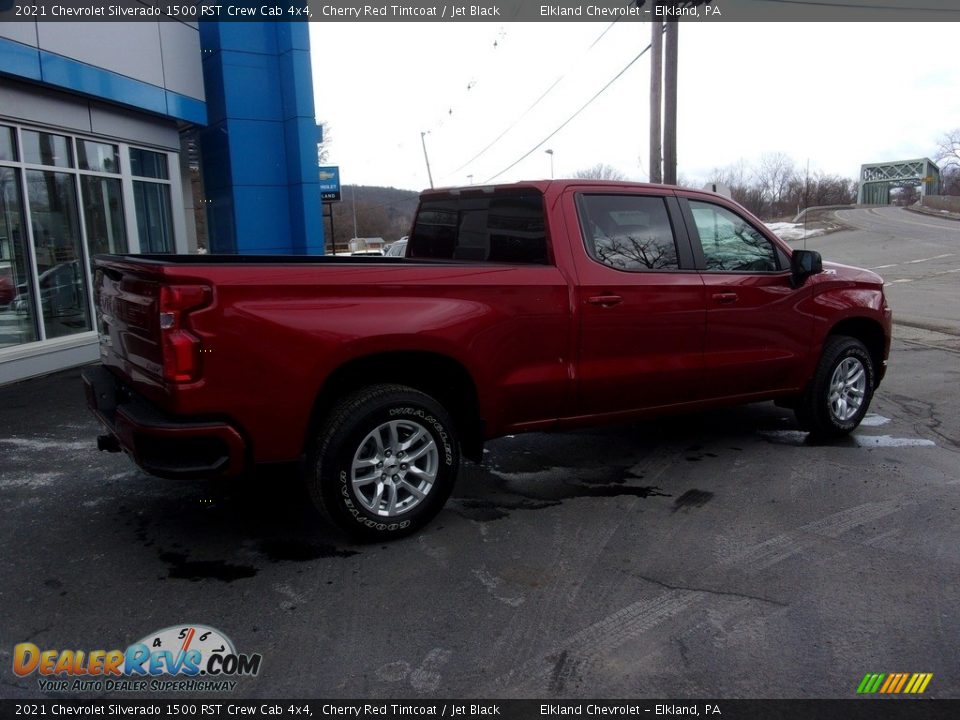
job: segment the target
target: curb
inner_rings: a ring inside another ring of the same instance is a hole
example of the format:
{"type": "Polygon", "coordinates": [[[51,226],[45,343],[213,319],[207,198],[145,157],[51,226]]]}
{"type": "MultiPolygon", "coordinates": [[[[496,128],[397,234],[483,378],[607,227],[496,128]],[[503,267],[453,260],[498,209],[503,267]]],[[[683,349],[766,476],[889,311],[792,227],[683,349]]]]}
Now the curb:
{"type": "Polygon", "coordinates": [[[914,213],[934,217],[955,221],[960,221],[960,214],[947,211],[941,211],[923,207],[909,206],[905,206],[904,209],[914,213]]]}

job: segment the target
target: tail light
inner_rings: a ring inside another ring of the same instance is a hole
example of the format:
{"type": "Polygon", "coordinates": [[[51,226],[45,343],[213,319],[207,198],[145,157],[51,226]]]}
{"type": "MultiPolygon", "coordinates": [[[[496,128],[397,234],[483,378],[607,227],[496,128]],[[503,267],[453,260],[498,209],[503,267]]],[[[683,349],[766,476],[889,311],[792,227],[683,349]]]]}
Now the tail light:
{"type": "Polygon", "coordinates": [[[187,315],[192,311],[208,305],[212,297],[211,287],[199,285],[165,285],[160,287],[159,310],[159,322],[163,355],[163,374],[165,380],[173,382],[191,382],[199,379],[201,340],[187,329],[187,315]]]}

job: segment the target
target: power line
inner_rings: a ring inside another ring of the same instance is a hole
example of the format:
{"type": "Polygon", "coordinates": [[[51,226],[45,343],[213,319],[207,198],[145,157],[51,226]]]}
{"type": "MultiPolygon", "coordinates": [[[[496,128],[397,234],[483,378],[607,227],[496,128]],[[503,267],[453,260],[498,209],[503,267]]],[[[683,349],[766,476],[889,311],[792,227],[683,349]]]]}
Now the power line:
{"type": "Polygon", "coordinates": [[[650,44],[639,53],[619,72],[605,85],[582,106],[557,128],[526,153],[500,172],[487,179],[483,184],[490,182],[511,169],[528,157],[541,147],[565,127],[601,95],[648,51],[652,48],[650,44]]]}
{"type": "MultiPolygon", "coordinates": [[[[566,78],[574,67],[580,67],[576,62],[570,68],[554,81],[536,100],[503,131],[478,153],[455,170],[444,174],[443,178],[457,174],[484,154],[508,133],[519,124],[521,120],[525,117],[558,85],[566,78]]],[[[619,20],[614,20],[593,42],[584,52],[581,58],[591,51],[619,20]]]]}

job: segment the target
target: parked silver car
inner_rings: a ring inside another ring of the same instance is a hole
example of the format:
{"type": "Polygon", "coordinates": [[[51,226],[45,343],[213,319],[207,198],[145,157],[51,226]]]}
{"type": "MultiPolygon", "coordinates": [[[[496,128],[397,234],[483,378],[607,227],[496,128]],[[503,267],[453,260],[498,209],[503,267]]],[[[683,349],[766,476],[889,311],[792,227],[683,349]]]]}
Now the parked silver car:
{"type": "Polygon", "coordinates": [[[404,236],[397,241],[386,246],[383,254],[388,257],[405,257],[408,237],[404,236]]]}

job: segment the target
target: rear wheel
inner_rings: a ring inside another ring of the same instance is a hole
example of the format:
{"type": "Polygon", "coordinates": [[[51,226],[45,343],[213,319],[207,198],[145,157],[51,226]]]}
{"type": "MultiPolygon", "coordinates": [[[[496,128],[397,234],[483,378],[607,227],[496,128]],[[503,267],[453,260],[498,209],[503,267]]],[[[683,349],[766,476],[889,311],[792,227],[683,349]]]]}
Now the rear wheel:
{"type": "Polygon", "coordinates": [[[336,406],[322,425],[309,460],[307,486],[316,505],[330,520],[352,535],[363,539],[376,540],[402,536],[420,529],[440,511],[453,488],[459,464],[459,448],[453,424],[446,410],[430,396],[408,387],[397,385],[375,385],[349,395],[336,406]]]}
{"type": "Polygon", "coordinates": [[[814,376],[795,411],[799,424],[817,438],[830,439],[846,435],[858,426],[869,408],[875,385],[875,378],[873,362],[869,352],[862,342],[854,338],[845,336],[831,336],[827,341],[814,376]]]}

